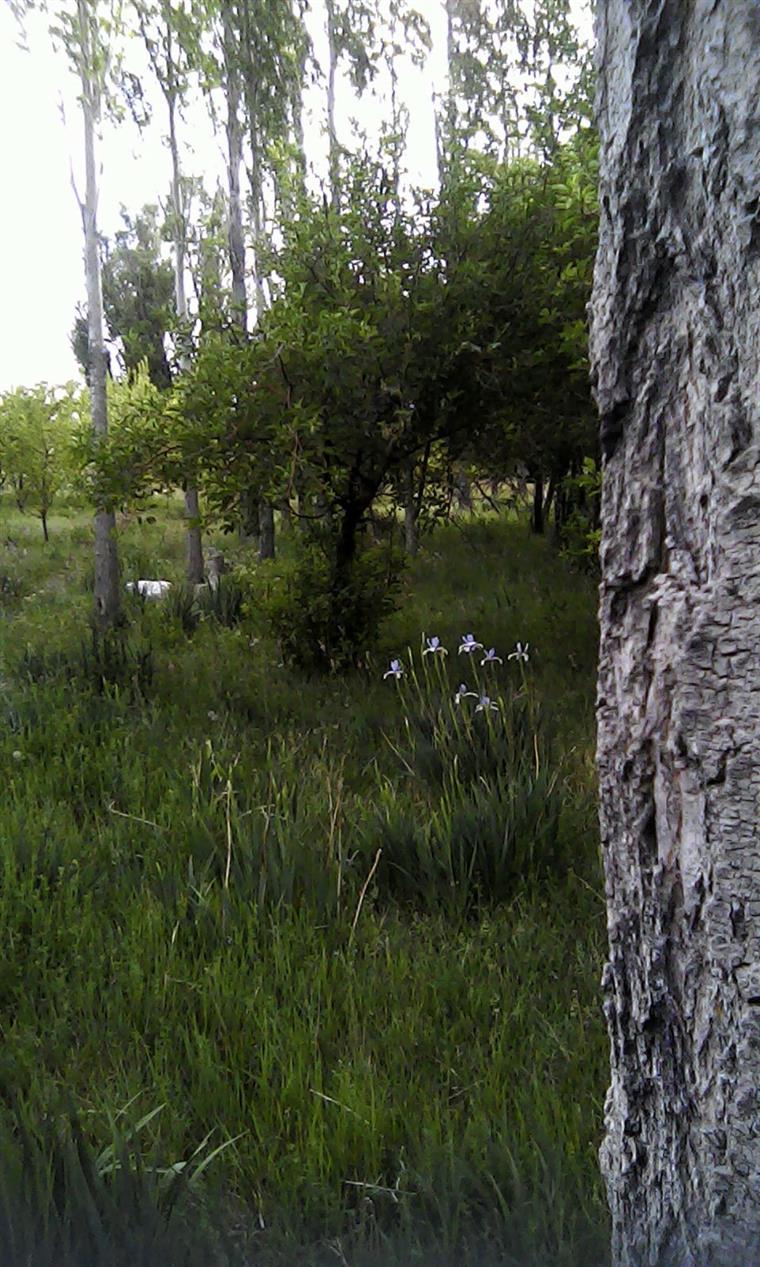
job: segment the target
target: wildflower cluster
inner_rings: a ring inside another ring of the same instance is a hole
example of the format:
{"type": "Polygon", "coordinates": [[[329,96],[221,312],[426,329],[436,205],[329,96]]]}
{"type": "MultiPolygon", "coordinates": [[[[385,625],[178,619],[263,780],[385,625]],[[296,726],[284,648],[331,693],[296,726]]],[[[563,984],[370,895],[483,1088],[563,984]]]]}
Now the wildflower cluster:
{"type": "MultiPolygon", "coordinates": [[[[505,663],[497,653],[495,647],[485,648],[484,644],[478,641],[471,631],[462,636],[457,655],[465,654],[470,656],[479,651],[484,653],[480,661],[480,668],[488,665],[505,663]]],[[[498,706],[488,694],[470,690],[465,682],[461,682],[454,696],[454,702],[457,706],[466,698],[477,699],[475,713],[482,712],[498,711],[498,706]]],[[[445,657],[448,653],[438,636],[426,637],[422,635],[426,644],[422,652],[423,658],[428,655],[445,657]]],[[[529,643],[523,644],[518,641],[515,646],[515,650],[507,656],[507,661],[514,660],[520,663],[527,663],[529,659],[529,643]]],[[[390,661],[390,667],[383,675],[384,680],[390,677],[400,680],[404,674],[404,670],[399,659],[395,658],[390,661]]]]}

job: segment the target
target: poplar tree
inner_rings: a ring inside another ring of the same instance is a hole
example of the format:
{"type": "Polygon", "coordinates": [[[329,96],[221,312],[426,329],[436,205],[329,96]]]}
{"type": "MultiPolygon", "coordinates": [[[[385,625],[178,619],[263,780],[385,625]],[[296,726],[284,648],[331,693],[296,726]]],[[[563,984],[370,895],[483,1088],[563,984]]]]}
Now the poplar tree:
{"type": "MultiPolygon", "coordinates": [[[[93,434],[97,442],[105,442],[108,434],[108,412],[106,390],[107,356],[104,338],[103,306],[97,213],[99,193],[97,151],[98,129],[106,105],[113,99],[114,71],[111,43],[118,26],[118,9],[102,0],[79,0],[74,4],[56,9],[51,16],[50,32],[54,42],[63,48],[80,85],[80,100],[83,128],[85,182],[84,195],[77,194],[83,224],[85,273],[87,301],[88,367],[87,379],[90,395],[93,434]]],[[[107,504],[96,507],[95,523],[94,621],[98,630],[105,631],[115,626],[121,618],[120,575],[114,512],[107,504]]]]}
{"type": "MultiPolygon", "coordinates": [[[[163,96],[167,112],[167,136],[171,159],[170,222],[174,259],[175,310],[177,319],[178,360],[181,371],[186,371],[190,366],[189,339],[190,316],[186,287],[187,243],[187,224],[184,186],[177,126],[178,114],[187,92],[189,79],[199,60],[200,46],[197,5],[188,9],[165,0],[152,3],[148,0],[132,0],[152,69],[163,96]]],[[[202,583],[205,573],[200,522],[199,494],[194,478],[184,480],[183,491],[187,524],[186,537],[187,549],[186,562],[188,584],[202,583]]]]}

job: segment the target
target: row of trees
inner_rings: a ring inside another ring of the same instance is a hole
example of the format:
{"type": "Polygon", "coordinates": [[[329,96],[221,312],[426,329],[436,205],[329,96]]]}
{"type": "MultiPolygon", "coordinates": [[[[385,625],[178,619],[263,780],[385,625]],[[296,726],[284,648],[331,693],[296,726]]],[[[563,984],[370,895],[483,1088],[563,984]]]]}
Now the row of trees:
{"type": "Polygon", "coordinates": [[[86,184],[82,201],[89,300],[77,319],[73,339],[89,385],[93,435],[91,485],[97,504],[96,608],[102,624],[119,619],[119,591],[113,506],[157,487],[182,486],[188,519],[188,580],[202,579],[201,509],[259,540],[262,558],[274,554],[274,504],[300,516],[305,548],[320,547],[329,589],[339,607],[363,544],[363,526],[379,499],[404,506],[409,549],[415,549],[418,528],[445,499],[456,463],[496,477],[521,466],[535,487],[534,524],[540,530],[550,503],[560,508],[563,483],[596,448],[585,371],[585,318],[595,234],[595,142],[588,124],[588,65],[561,0],[499,5],[445,1],[446,85],[436,100],[438,192],[414,191],[403,173],[408,116],[401,88],[404,66],[424,59],[432,41],[424,16],[398,0],[326,0],[327,65],[319,68],[303,6],[295,0],[226,4],[134,0],[119,11],[142,41],[154,89],[129,64],[122,29],[106,0],[80,0],[59,10],[54,31],[79,77],[86,138],[86,184]],[[103,110],[127,110],[147,128],[156,87],[169,159],[167,200],[129,216],[111,244],[97,234],[96,133],[103,110]],[[210,193],[183,169],[182,126],[188,108],[204,99],[225,138],[227,186],[210,193]],[[359,95],[382,81],[387,90],[386,126],[378,143],[341,144],[336,89],[343,74],[359,95]],[[321,74],[325,93],[327,175],[320,188],[303,152],[305,84],[321,74]],[[108,441],[107,369],[133,378],[143,363],[148,373],[108,441]]]}

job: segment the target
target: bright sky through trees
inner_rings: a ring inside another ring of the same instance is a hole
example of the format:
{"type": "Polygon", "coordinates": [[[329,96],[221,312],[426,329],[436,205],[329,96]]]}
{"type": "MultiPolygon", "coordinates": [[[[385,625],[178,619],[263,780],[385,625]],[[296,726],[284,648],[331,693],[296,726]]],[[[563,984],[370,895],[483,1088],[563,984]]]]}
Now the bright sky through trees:
{"type": "MultiPolygon", "coordinates": [[[[0,110],[4,122],[4,195],[0,202],[0,271],[4,301],[0,315],[0,389],[43,381],[55,383],[79,376],[69,339],[76,304],[84,298],[81,221],[71,184],[72,171],[76,179],[81,147],[81,121],[76,99],[76,86],[62,55],[54,53],[43,19],[29,19],[29,52],[20,48],[17,27],[8,7],[0,7],[0,110]]],[[[103,167],[99,228],[109,236],[120,225],[119,208],[122,203],[132,214],[147,202],[166,198],[170,175],[168,154],[161,141],[161,125],[150,127],[142,136],[129,119],[118,126],[105,123],[100,151],[103,167]]],[[[442,89],[445,18],[441,0],[419,0],[418,6],[431,24],[434,46],[424,70],[406,69],[402,86],[411,116],[406,161],[412,180],[432,187],[436,176],[432,91],[442,89]]],[[[186,173],[202,176],[210,190],[223,175],[222,137],[215,139],[204,105],[200,102],[188,112],[188,125],[182,128],[186,173]]],[[[345,82],[339,86],[338,108],[344,123],[352,116],[372,135],[383,121],[384,106],[379,92],[358,101],[345,82]]],[[[327,171],[322,86],[307,96],[306,148],[309,162],[327,171]]],[[[320,62],[327,62],[322,0],[315,0],[309,25],[320,62]]],[[[583,0],[577,0],[576,9],[582,31],[590,37],[590,23],[583,0]]],[[[160,119],[160,106],[152,85],[148,93],[160,119]]]]}

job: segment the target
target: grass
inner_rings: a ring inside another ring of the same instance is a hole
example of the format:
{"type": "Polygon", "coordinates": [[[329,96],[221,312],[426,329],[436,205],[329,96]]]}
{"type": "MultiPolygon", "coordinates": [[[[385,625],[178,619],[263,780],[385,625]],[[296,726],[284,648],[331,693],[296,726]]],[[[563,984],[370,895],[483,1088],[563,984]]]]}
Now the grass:
{"type": "MultiPolygon", "coordinates": [[[[104,650],[87,642],[90,523],[76,508],[51,520],[51,545],[6,506],[0,509],[0,667],[0,763],[6,788],[0,817],[0,1019],[4,1031],[0,1068],[0,1240],[5,1262],[249,1263],[269,1267],[331,1263],[592,1267],[606,1263],[606,1218],[596,1161],[608,1056],[597,992],[606,934],[598,870],[592,747],[596,634],[594,588],[517,523],[483,517],[444,527],[427,543],[404,582],[402,600],[363,671],[341,679],[297,678],[283,667],[256,609],[268,570],[254,572],[248,618],[226,626],[210,611],[191,623],[181,611],[132,601],[126,647],[104,668],[104,650]],[[455,649],[469,630],[503,655],[518,639],[532,643],[529,665],[473,666],[455,649]],[[488,723],[450,704],[457,684],[479,678],[502,706],[488,723]],[[441,666],[420,659],[421,634],[438,634],[451,653],[441,666]],[[381,675],[396,654],[408,669],[401,684],[381,675]]],[[[121,532],[125,575],[182,578],[183,542],[177,507],[159,503],[153,523],[132,523],[121,532]]]]}

